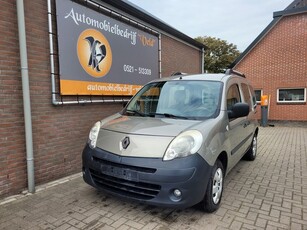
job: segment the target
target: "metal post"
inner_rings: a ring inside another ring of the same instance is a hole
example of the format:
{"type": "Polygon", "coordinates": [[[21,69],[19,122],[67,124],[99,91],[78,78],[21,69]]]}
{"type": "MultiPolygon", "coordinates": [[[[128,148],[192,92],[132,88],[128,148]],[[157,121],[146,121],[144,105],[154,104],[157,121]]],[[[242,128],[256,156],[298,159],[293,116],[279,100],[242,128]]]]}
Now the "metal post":
{"type": "Polygon", "coordinates": [[[266,127],[268,124],[268,106],[261,106],[261,125],[262,127],[266,127]]]}
{"type": "Polygon", "coordinates": [[[266,127],[268,124],[268,97],[267,95],[263,95],[262,97],[261,95],[261,125],[262,127],[266,127]]]}

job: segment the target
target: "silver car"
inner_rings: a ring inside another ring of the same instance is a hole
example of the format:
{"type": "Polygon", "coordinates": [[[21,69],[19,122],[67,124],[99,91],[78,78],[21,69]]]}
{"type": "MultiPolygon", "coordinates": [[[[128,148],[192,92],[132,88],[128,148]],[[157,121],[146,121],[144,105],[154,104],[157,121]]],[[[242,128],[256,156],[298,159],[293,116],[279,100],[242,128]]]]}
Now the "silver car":
{"type": "Polygon", "coordinates": [[[88,142],[83,152],[83,177],[85,182],[98,189],[120,197],[153,205],[177,208],[185,208],[200,203],[206,212],[212,212],[218,209],[222,198],[224,178],[242,157],[251,160],[255,159],[257,151],[258,122],[255,118],[256,108],[256,101],[253,88],[243,74],[229,70],[224,74],[181,75],[158,79],[147,84],[132,98],[122,111],[96,123],[90,131],[88,142]]]}

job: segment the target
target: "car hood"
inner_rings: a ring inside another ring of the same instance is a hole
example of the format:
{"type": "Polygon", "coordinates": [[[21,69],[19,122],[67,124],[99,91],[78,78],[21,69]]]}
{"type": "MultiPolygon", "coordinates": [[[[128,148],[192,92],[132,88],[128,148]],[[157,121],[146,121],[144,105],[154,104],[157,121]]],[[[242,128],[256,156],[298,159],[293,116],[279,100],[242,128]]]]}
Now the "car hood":
{"type": "Polygon", "coordinates": [[[129,134],[145,135],[156,136],[167,136],[174,137],[183,131],[190,128],[201,122],[194,120],[187,120],[167,118],[140,117],[134,116],[125,116],[119,115],[111,120],[104,123],[101,129],[103,129],[115,132],[119,132],[129,134]]]}
{"type": "Polygon", "coordinates": [[[193,129],[191,128],[201,121],[180,120],[165,118],[139,117],[125,116],[118,114],[101,121],[103,124],[99,132],[97,140],[97,147],[106,151],[122,156],[133,157],[162,158],[166,150],[170,143],[178,134],[187,129],[193,129]],[[128,146],[123,147],[123,141],[129,139],[129,143],[128,146]]]}

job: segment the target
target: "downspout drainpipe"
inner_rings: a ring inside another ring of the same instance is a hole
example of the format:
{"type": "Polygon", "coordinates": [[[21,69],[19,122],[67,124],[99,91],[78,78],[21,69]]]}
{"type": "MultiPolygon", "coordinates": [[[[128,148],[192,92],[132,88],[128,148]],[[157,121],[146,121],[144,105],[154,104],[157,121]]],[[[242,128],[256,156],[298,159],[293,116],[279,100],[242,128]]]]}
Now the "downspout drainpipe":
{"type": "Polygon", "coordinates": [[[24,5],[23,0],[16,0],[18,25],[19,39],[20,54],[21,68],[22,85],[23,95],[24,115],[25,125],[26,150],[27,165],[28,187],[28,192],[33,193],[35,192],[34,173],[33,145],[32,134],[31,108],[30,101],[29,79],[28,68],[27,52],[26,39],[25,24],[24,9],[24,5]]]}
{"type": "Polygon", "coordinates": [[[204,48],[202,48],[202,65],[201,63],[202,72],[200,73],[204,73],[204,67],[205,69],[204,60],[204,51],[205,53],[204,48]]]}
{"type": "Polygon", "coordinates": [[[161,39],[162,41],[161,36],[161,34],[159,34],[159,40],[158,38],[159,46],[158,51],[159,61],[158,59],[159,65],[159,78],[163,77],[162,76],[162,48],[161,39]]]}

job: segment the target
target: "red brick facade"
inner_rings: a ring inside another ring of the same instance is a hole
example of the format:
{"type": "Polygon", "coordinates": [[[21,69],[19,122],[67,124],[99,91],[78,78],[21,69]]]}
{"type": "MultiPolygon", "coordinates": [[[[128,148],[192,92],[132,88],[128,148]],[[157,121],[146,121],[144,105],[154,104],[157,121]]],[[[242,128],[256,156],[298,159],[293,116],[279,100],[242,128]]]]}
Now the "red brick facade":
{"type": "MultiPolygon", "coordinates": [[[[39,184],[81,171],[81,152],[86,142],[89,131],[94,122],[120,110],[123,105],[114,103],[75,105],[53,106],[51,102],[51,87],[48,28],[47,5],[47,0],[24,1],[25,11],[28,57],[31,103],[32,111],[35,183],[39,184]]],[[[0,123],[0,197],[20,192],[27,187],[27,178],[24,121],[23,114],[23,103],[19,52],[16,1],[6,0],[1,2],[0,15],[0,123]]],[[[201,56],[200,51],[163,35],[162,40],[162,75],[166,76],[175,71],[181,71],[195,73],[201,73],[201,56]],[[189,58],[183,57],[189,54],[189,58]]]]}
{"type": "MultiPolygon", "coordinates": [[[[277,89],[294,88],[307,88],[307,17],[307,13],[302,14],[284,16],[263,38],[234,68],[246,74],[247,78],[251,81],[255,89],[262,89],[264,95],[271,95],[269,115],[269,120],[282,120],[307,121],[307,107],[306,102],[294,103],[277,103],[277,89]]],[[[260,106],[258,106],[259,114],[260,119],[260,106]]]]}
{"type": "Polygon", "coordinates": [[[183,72],[191,74],[201,73],[201,52],[182,43],[174,39],[164,35],[162,35],[162,40],[161,44],[162,48],[162,76],[169,76],[175,72],[183,72]]]}

